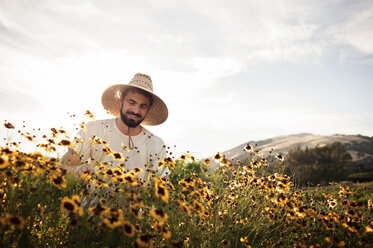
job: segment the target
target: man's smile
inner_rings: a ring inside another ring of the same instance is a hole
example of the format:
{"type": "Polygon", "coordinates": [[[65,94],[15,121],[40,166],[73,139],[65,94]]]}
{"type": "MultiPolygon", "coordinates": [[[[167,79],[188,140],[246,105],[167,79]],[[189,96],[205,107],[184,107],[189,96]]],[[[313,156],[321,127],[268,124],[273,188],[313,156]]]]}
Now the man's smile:
{"type": "Polygon", "coordinates": [[[143,117],[139,114],[135,114],[134,112],[129,112],[128,110],[127,114],[130,118],[135,119],[140,119],[143,117]]]}

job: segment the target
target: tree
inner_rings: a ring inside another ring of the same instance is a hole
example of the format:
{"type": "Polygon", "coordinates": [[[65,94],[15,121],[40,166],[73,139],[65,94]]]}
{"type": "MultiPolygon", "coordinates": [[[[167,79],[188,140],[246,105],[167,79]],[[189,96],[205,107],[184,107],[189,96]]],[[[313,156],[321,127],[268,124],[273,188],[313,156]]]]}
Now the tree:
{"type": "Polygon", "coordinates": [[[293,176],[297,184],[301,185],[305,185],[309,182],[314,184],[325,183],[332,181],[339,181],[347,178],[347,168],[349,164],[351,164],[352,157],[346,150],[345,146],[339,142],[335,142],[324,146],[317,146],[313,148],[307,148],[303,149],[299,146],[289,151],[285,159],[285,172],[293,176]]]}

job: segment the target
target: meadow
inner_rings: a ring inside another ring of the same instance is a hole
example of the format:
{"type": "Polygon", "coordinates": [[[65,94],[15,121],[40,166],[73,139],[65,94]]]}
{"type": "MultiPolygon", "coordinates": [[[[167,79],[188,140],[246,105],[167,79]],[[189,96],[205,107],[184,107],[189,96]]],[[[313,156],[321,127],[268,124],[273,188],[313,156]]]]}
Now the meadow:
{"type": "MultiPolygon", "coordinates": [[[[79,140],[67,136],[64,130],[52,128],[49,136],[43,137],[44,143],[35,144],[39,150],[31,153],[22,152],[19,142],[9,141],[0,151],[0,247],[222,247],[373,247],[373,217],[372,206],[373,182],[347,187],[331,181],[327,187],[316,186],[300,188],[293,184],[292,178],[284,173],[282,155],[275,155],[271,158],[264,158],[249,145],[243,147],[251,158],[243,163],[238,161],[234,164],[227,160],[224,154],[216,153],[211,159],[197,160],[190,154],[186,153],[176,157],[165,157],[157,166],[168,166],[171,172],[168,178],[160,178],[151,170],[147,169],[148,180],[142,181],[135,176],[143,170],[139,168],[126,172],[124,155],[109,150],[107,155],[124,162],[119,167],[110,169],[110,164],[97,162],[97,174],[84,174],[78,179],[71,175],[67,175],[60,162],[60,158],[48,155],[59,147],[74,147],[79,140]],[[219,165],[215,170],[209,168],[213,160],[219,165]]],[[[32,143],[36,138],[27,133],[21,134],[32,143]]],[[[4,127],[10,129],[16,128],[9,122],[4,122],[4,127]]],[[[102,148],[102,141],[96,139],[96,144],[102,148]]]]}

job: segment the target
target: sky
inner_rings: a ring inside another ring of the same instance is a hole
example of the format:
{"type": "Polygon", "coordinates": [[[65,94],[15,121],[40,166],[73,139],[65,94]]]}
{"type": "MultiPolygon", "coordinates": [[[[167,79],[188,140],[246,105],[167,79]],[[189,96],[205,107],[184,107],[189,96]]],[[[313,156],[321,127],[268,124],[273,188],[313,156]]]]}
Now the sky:
{"type": "MultiPolygon", "coordinates": [[[[111,118],[101,106],[101,94],[110,84],[127,84],[138,71],[152,76],[154,91],[168,105],[169,117],[163,125],[146,127],[162,138],[175,154],[189,152],[201,158],[225,151],[249,141],[305,132],[321,135],[346,134],[357,134],[373,136],[373,4],[372,0],[290,0],[272,1],[172,0],[144,1],[113,0],[109,1],[91,0],[0,0],[0,121],[11,121],[18,128],[27,123],[26,128],[39,128],[46,130],[51,127],[62,127],[73,133],[77,125],[84,117],[84,111],[89,110],[99,119],[111,118]]],[[[2,127],[0,133],[1,137],[17,138],[2,127]]]]}

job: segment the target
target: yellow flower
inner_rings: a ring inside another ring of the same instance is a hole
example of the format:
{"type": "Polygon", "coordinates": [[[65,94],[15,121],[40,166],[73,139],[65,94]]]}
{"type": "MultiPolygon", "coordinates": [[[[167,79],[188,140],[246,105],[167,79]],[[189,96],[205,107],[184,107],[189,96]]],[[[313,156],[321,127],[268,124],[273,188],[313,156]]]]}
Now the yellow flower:
{"type": "Polygon", "coordinates": [[[6,168],[9,164],[9,161],[8,156],[4,155],[0,156],[0,169],[6,168]]]}
{"type": "Polygon", "coordinates": [[[186,159],[187,157],[190,161],[195,163],[196,162],[194,156],[190,155],[189,153],[185,153],[186,159]]]}
{"type": "MultiPolygon", "coordinates": [[[[98,180],[92,180],[92,183],[96,184],[98,188],[103,188],[101,187],[109,188],[109,186],[106,182],[101,179],[96,179],[98,180]]],[[[84,174],[83,172],[82,176],[84,174]]]]}
{"type": "Polygon", "coordinates": [[[356,224],[352,222],[346,222],[348,223],[344,223],[341,225],[345,227],[351,232],[358,232],[357,227],[356,229],[356,224]]]}
{"type": "Polygon", "coordinates": [[[134,194],[130,194],[129,200],[133,201],[138,207],[144,207],[144,204],[142,198],[134,194]]]}
{"type": "Polygon", "coordinates": [[[87,115],[89,118],[94,119],[94,115],[88,110],[86,110],[84,115],[87,115]]]}
{"type": "Polygon", "coordinates": [[[170,157],[165,157],[158,163],[158,167],[159,169],[161,168],[165,165],[166,165],[172,170],[174,170],[175,166],[175,161],[170,157]]]}
{"type": "Polygon", "coordinates": [[[244,148],[245,151],[248,152],[252,151],[252,149],[253,149],[251,145],[247,144],[244,148]]]}
{"type": "Polygon", "coordinates": [[[141,228],[139,224],[135,224],[135,226],[134,226],[136,231],[139,232],[141,232],[141,228]]]}
{"type": "Polygon", "coordinates": [[[283,161],[284,159],[284,158],[281,154],[277,154],[276,157],[278,160],[283,161]]]}
{"type": "Polygon", "coordinates": [[[81,129],[85,132],[86,132],[87,128],[85,123],[83,120],[79,125],[81,129]]]}
{"type": "Polygon", "coordinates": [[[187,161],[186,156],[184,154],[180,156],[180,159],[184,161],[187,161]]]}
{"type": "Polygon", "coordinates": [[[154,223],[153,221],[152,228],[157,232],[161,232],[163,229],[163,225],[160,223],[156,221],[154,223]]]}
{"type": "Polygon", "coordinates": [[[362,209],[364,208],[364,204],[362,202],[358,201],[350,201],[349,204],[350,208],[355,209],[362,209]]]}
{"type": "Polygon", "coordinates": [[[152,244],[152,240],[150,235],[148,234],[140,234],[136,240],[136,244],[141,247],[150,247],[154,246],[152,244]]]}
{"type": "Polygon", "coordinates": [[[184,187],[189,186],[194,187],[195,185],[195,180],[189,177],[187,177],[187,178],[179,180],[178,184],[184,186],[184,187]]]}
{"type": "Polygon", "coordinates": [[[120,177],[124,175],[124,174],[121,169],[117,168],[116,168],[112,170],[112,174],[115,176],[120,177]]]}
{"type": "Polygon", "coordinates": [[[5,219],[8,224],[12,226],[14,226],[18,228],[23,229],[24,225],[25,225],[25,221],[22,217],[13,215],[6,213],[5,219]]]}
{"type": "Polygon", "coordinates": [[[134,175],[130,173],[126,173],[126,174],[123,179],[124,179],[124,181],[129,183],[133,186],[136,186],[137,184],[137,182],[134,175]]]}
{"type": "Polygon", "coordinates": [[[168,203],[169,195],[168,189],[163,185],[157,181],[155,183],[155,192],[156,196],[162,200],[163,202],[168,203]]]}
{"type": "Polygon", "coordinates": [[[114,152],[109,154],[111,155],[109,156],[113,157],[114,160],[121,161],[126,161],[129,159],[125,157],[121,154],[123,153],[115,152],[114,152]]]}
{"type": "Polygon", "coordinates": [[[60,189],[63,189],[67,187],[66,180],[65,176],[61,175],[52,175],[51,181],[53,184],[55,186],[60,189]]]}
{"type": "Polygon", "coordinates": [[[114,158],[115,160],[115,156],[114,153],[115,153],[110,147],[106,146],[102,148],[102,150],[105,154],[114,158]]]}
{"type": "Polygon", "coordinates": [[[122,226],[123,222],[124,222],[123,211],[120,209],[116,209],[110,208],[112,209],[109,209],[103,213],[103,217],[104,217],[103,221],[109,228],[114,229],[117,227],[122,226]]]}
{"type": "Polygon", "coordinates": [[[168,229],[164,228],[163,228],[162,232],[163,238],[167,239],[171,238],[171,233],[168,229]]]}
{"type": "Polygon", "coordinates": [[[198,201],[194,200],[193,203],[193,209],[198,213],[202,213],[206,210],[204,208],[198,201]]]}
{"type": "Polygon", "coordinates": [[[135,228],[131,223],[127,221],[123,221],[123,230],[125,235],[129,237],[132,237],[133,236],[135,232],[135,228]]]}
{"type": "Polygon", "coordinates": [[[77,213],[81,216],[83,215],[83,208],[81,206],[81,200],[79,195],[74,195],[73,194],[72,199],[76,204],[78,207],[77,213]]]}
{"type": "Polygon", "coordinates": [[[132,170],[130,171],[133,172],[134,175],[136,175],[143,172],[143,170],[141,168],[137,167],[136,167],[132,170]]]}
{"type": "Polygon", "coordinates": [[[58,145],[65,146],[69,146],[73,143],[69,140],[64,139],[62,140],[58,143],[58,145]]]}
{"type": "Polygon", "coordinates": [[[205,159],[203,163],[207,166],[209,166],[211,163],[212,162],[208,159],[205,159]]]}
{"type": "Polygon", "coordinates": [[[107,170],[106,171],[104,174],[106,178],[107,176],[109,178],[114,176],[114,173],[112,169],[109,169],[107,170]]]}
{"type": "Polygon", "coordinates": [[[14,129],[15,128],[13,124],[9,122],[4,121],[6,122],[4,122],[4,127],[8,129],[14,129]]]}
{"type": "Polygon", "coordinates": [[[267,165],[267,162],[266,158],[262,157],[261,160],[261,164],[265,166],[267,165]]]}
{"type": "Polygon", "coordinates": [[[348,216],[353,217],[351,218],[357,217],[357,213],[353,210],[348,210],[350,211],[346,211],[345,214],[348,216]]]}
{"type": "MultiPolygon", "coordinates": [[[[95,135],[93,135],[90,139],[89,137],[89,141],[93,144],[95,145],[97,144],[101,144],[106,146],[103,148],[107,148],[105,147],[107,146],[107,142],[103,140],[95,135]]],[[[107,151],[106,149],[105,150],[106,151],[107,151]]]]}
{"type": "Polygon", "coordinates": [[[222,156],[219,152],[215,155],[214,155],[213,159],[218,162],[219,162],[222,157],[222,156]]]}
{"type": "Polygon", "coordinates": [[[60,207],[62,211],[70,213],[79,213],[77,214],[82,215],[83,211],[81,207],[72,199],[71,199],[66,196],[62,199],[61,204],[61,206],[60,207]]]}
{"type": "Polygon", "coordinates": [[[29,134],[31,133],[26,132],[22,132],[21,135],[22,135],[30,141],[32,141],[33,143],[34,139],[33,140],[34,137],[29,134]]]}
{"type": "Polygon", "coordinates": [[[198,199],[198,200],[202,198],[201,192],[200,194],[199,192],[195,190],[193,191],[189,194],[190,198],[193,198],[198,199]]]}
{"type": "Polygon", "coordinates": [[[134,205],[130,204],[130,211],[134,216],[136,219],[140,219],[141,217],[141,213],[139,207],[136,205],[134,205]]]}
{"type": "Polygon", "coordinates": [[[210,216],[210,213],[208,211],[204,211],[203,214],[203,216],[208,217],[210,216]]]}
{"type": "Polygon", "coordinates": [[[268,179],[268,181],[275,181],[276,179],[275,175],[271,175],[267,177],[268,179]]]}
{"type": "Polygon", "coordinates": [[[74,139],[75,143],[79,143],[84,144],[84,143],[82,139],[78,137],[74,137],[74,139]]]}
{"type": "Polygon", "coordinates": [[[95,207],[91,207],[88,209],[91,214],[95,216],[101,216],[104,212],[106,209],[106,207],[102,206],[103,205],[99,202],[95,207]]]}
{"type": "Polygon", "coordinates": [[[129,152],[129,150],[122,142],[121,144],[122,148],[126,151],[129,152]]]}
{"type": "Polygon", "coordinates": [[[191,216],[191,212],[189,208],[185,203],[177,201],[179,207],[182,213],[187,214],[189,216],[191,216]]]}
{"type": "Polygon", "coordinates": [[[337,206],[337,202],[332,198],[328,199],[327,201],[330,208],[333,208],[337,206]]]}
{"type": "Polygon", "coordinates": [[[150,214],[153,218],[157,219],[160,223],[163,223],[167,221],[168,220],[168,216],[162,209],[158,209],[154,208],[150,210],[150,214]]]}
{"type": "Polygon", "coordinates": [[[73,194],[72,199],[79,207],[81,204],[81,200],[79,195],[74,195],[73,194]]]}
{"type": "Polygon", "coordinates": [[[241,237],[240,240],[247,248],[251,248],[251,245],[250,247],[249,242],[247,236],[243,237],[241,237]]]}
{"type": "Polygon", "coordinates": [[[158,169],[162,168],[165,164],[166,164],[164,160],[162,160],[158,162],[158,169]]]}

